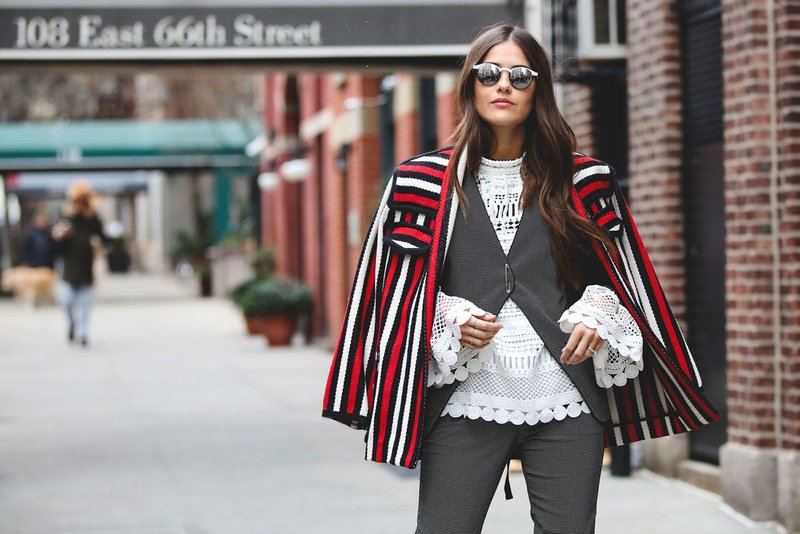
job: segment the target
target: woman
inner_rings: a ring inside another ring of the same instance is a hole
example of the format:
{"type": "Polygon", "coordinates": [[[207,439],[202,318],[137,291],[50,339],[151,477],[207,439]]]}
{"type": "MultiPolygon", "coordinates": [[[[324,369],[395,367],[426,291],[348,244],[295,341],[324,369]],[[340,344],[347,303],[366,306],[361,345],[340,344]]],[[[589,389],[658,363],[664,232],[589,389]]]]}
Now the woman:
{"type": "Polygon", "coordinates": [[[413,468],[421,460],[417,533],[479,532],[498,482],[511,457],[521,458],[536,532],[593,532],[603,446],[674,434],[699,427],[720,417],[700,393],[700,378],[680,330],[662,292],[609,165],[574,152],[574,135],[556,108],[548,56],[532,36],[522,29],[500,24],[484,31],[472,44],[456,89],[460,119],[453,148],[415,157],[399,166],[386,190],[366,240],[328,381],[323,415],[366,430],[367,458],[413,468]]]}
{"type": "Polygon", "coordinates": [[[62,298],[68,321],[68,342],[77,342],[83,347],[87,347],[89,342],[89,315],[94,296],[94,268],[95,253],[106,239],[102,223],[97,214],[93,204],[97,199],[88,183],[77,180],[71,184],[67,192],[67,203],[64,210],[65,218],[54,225],[52,233],[57,245],[57,253],[63,260],[63,271],[62,298]]]}

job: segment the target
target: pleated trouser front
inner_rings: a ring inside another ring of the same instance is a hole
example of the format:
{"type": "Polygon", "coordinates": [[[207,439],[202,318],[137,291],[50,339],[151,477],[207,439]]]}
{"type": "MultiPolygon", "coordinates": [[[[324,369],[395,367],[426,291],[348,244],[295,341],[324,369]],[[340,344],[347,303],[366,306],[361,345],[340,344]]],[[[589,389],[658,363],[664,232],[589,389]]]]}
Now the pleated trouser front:
{"type": "Polygon", "coordinates": [[[529,425],[500,424],[480,419],[441,417],[423,441],[420,460],[420,477],[417,534],[480,534],[489,507],[512,451],[518,449],[528,492],[535,534],[590,534],[594,532],[597,499],[603,454],[604,425],[590,414],[582,413],[577,417],[529,425]]]}

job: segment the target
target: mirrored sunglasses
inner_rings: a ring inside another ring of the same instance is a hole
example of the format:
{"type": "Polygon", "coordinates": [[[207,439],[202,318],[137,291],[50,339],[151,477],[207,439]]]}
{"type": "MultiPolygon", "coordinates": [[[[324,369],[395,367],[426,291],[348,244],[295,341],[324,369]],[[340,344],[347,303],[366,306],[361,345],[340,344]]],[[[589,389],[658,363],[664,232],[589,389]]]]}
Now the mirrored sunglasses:
{"type": "Polygon", "coordinates": [[[509,79],[512,86],[520,91],[530,86],[536,76],[538,78],[538,72],[526,67],[518,66],[511,68],[502,68],[495,64],[491,63],[483,63],[472,66],[472,68],[475,72],[479,82],[486,86],[491,86],[496,84],[500,79],[502,72],[505,71],[509,73],[509,79]]]}

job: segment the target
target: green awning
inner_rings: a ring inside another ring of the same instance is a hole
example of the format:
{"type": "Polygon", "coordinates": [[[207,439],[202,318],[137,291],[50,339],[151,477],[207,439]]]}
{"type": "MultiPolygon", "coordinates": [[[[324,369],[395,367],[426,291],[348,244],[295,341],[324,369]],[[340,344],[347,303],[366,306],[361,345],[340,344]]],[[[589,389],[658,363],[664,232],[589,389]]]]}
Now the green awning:
{"type": "Polygon", "coordinates": [[[180,168],[257,167],[258,159],[245,155],[245,146],[262,132],[259,121],[241,121],[182,120],[158,122],[117,121],[79,121],[48,123],[0,123],[0,172],[36,170],[98,169],[157,169],[180,168]]]}

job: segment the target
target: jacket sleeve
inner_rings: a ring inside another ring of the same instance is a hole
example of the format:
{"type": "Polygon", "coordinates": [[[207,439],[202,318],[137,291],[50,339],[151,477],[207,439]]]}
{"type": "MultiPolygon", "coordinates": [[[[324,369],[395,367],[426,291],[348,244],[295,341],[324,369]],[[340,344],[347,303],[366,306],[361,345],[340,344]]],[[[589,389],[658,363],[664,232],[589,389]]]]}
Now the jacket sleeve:
{"type": "Polygon", "coordinates": [[[373,387],[375,360],[375,334],[377,326],[377,302],[376,295],[380,294],[378,275],[381,258],[385,253],[386,246],[383,242],[384,229],[390,209],[387,204],[394,176],[387,185],[371,223],[364,242],[348,300],[344,319],[334,353],[324,395],[322,415],[358,429],[367,429],[373,387]]]}
{"type": "Polygon", "coordinates": [[[596,222],[607,229],[614,240],[619,257],[618,261],[611,262],[619,289],[618,293],[635,318],[637,314],[641,319],[642,332],[654,350],[659,351],[699,387],[703,384],[697,367],[684,336],[669,304],[639,232],[631,211],[616,179],[614,169],[608,165],[609,187],[603,189],[597,201],[601,209],[595,214],[596,222]]]}

